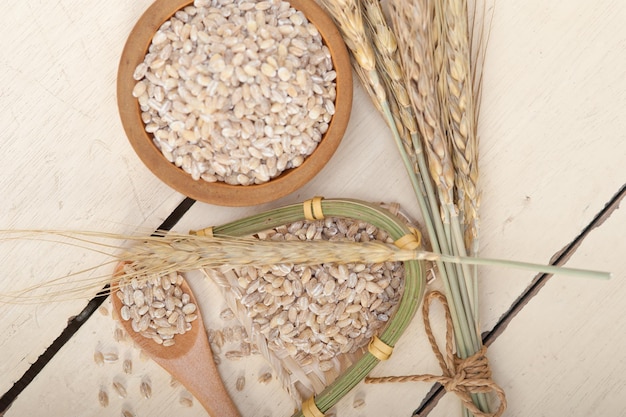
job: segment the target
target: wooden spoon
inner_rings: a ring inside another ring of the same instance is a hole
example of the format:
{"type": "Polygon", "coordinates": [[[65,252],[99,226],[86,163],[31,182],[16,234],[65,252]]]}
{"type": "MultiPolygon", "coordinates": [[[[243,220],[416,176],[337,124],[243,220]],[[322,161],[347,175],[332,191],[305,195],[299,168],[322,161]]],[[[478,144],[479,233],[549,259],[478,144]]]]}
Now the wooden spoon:
{"type": "MultiPolygon", "coordinates": [[[[175,335],[175,344],[171,346],[162,346],[134,331],[131,326],[131,321],[125,321],[121,318],[119,313],[123,304],[114,293],[111,298],[115,315],[131,338],[144,352],[182,384],[202,405],[212,417],[240,417],[240,413],[229,396],[224,386],[213,359],[213,354],[209,344],[205,328],[199,311],[199,307],[191,289],[184,280],[181,287],[190,297],[190,301],[198,307],[198,318],[192,322],[191,330],[182,335],[175,335]]],[[[123,264],[119,264],[115,270],[115,275],[122,273],[123,264]]]]}

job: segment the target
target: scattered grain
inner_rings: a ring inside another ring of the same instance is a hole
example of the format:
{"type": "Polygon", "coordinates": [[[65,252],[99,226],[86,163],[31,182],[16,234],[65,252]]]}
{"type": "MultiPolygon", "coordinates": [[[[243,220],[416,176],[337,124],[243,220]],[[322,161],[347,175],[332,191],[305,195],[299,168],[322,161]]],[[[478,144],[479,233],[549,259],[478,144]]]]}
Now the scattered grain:
{"type": "Polygon", "coordinates": [[[114,390],[118,395],[121,398],[126,398],[127,396],[127,392],[126,388],[122,382],[120,381],[113,381],[112,385],[114,390]]]}
{"type": "Polygon", "coordinates": [[[109,315],[109,311],[107,307],[103,305],[99,307],[98,310],[99,313],[104,316],[108,316],[109,315]]]}
{"type": "Polygon", "coordinates": [[[226,308],[220,312],[220,318],[223,320],[231,320],[235,318],[234,312],[229,308],[226,308]]]}
{"type": "Polygon", "coordinates": [[[131,359],[125,359],[123,362],[123,371],[124,373],[129,375],[132,374],[133,370],[133,366],[132,361],[131,359]]]}
{"type": "Polygon", "coordinates": [[[243,376],[239,376],[236,381],[236,390],[239,391],[243,391],[245,384],[246,381],[245,376],[241,375],[243,376]]]}
{"type": "Polygon", "coordinates": [[[151,398],[152,394],[152,385],[150,379],[146,377],[145,376],[142,380],[140,384],[140,394],[141,394],[143,398],[147,399],[151,398]]]}
{"type": "Polygon", "coordinates": [[[365,400],[363,397],[359,396],[360,397],[355,397],[352,405],[354,409],[360,409],[364,407],[365,405],[365,400]]]}
{"type": "Polygon", "coordinates": [[[102,366],[104,363],[104,357],[103,353],[99,350],[96,350],[94,353],[94,361],[98,366],[102,366]]]}
{"type": "Polygon", "coordinates": [[[272,373],[270,372],[265,372],[261,374],[258,379],[258,382],[262,384],[266,384],[270,382],[273,378],[272,373]]]}
{"type": "Polygon", "coordinates": [[[122,416],[123,417],[135,417],[135,414],[130,409],[125,406],[122,410],[121,414],[122,416]]]}
{"type": "Polygon", "coordinates": [[[99,404],[103,407],[107,407],[109,404],[109,399],[108,394],[105,388],[101,387],[98,394],[98,398],[99,404]]]}
{"type": "Polygon", "coordinates": [[[192,395],[188,392],[184,390],[180,393],[179,400],[179,404],[180,404],[185,407],[192,407],[193,405],[193,399],[192,395]]]}

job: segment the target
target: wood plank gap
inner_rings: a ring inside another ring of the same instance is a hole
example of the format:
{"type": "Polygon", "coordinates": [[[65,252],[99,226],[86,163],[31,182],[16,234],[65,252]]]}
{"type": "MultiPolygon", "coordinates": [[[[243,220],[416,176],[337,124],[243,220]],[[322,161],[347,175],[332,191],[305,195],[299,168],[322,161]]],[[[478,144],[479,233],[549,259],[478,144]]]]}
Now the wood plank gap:
{"type": "MultiPolygon", "coordinates": [[[[553,255],[550,261],[551,265],[561,266],[571,258],[587,236],[595,229],[601,226],[610,217],[613,212],[619,208],[621,202],[626,196],[626,183],[621,188],[609,201],[604,207],[584,229],[578,236],[562,249],[553,255]]],[[[506,329],[513,319],[545,285],[552,276],[552,274],[538,274],[522,294],[517,298],[506,312],[501,317],[491,330],[483,333],[482,339],[484,346],[490,346],[503,332],[506,329]]],[[[443,387],[435,383],[418,408],[413,412],[412,417],[425,417],[432,411],[439,401],[446,393],[443,387]]]]}
{"type": "MultiPolygon", "coordinates": [[[[67,326],[61,333],[27,370],[0,399],[0,417],[8,410],[13,402],[21,393],[34,379],[61,349],[92,315],[101,305],[108,296],[107,291],[110,285],[106,284],[102,289],[95,297],[91,299],[83,310],[77,315],[69,318],[67,326]]],[[[189,209],[190,209],[196,201],[187,197],[180,203],[155,231],[168,231],[172,229],[189,209]]]]}

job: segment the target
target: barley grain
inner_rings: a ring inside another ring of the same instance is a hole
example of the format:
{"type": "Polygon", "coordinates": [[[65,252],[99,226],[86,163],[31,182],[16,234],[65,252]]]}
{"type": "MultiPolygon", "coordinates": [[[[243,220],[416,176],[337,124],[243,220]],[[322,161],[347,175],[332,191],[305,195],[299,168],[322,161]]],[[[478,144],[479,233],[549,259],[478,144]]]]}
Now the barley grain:
{"type": "Polygon", "coordinates": [[[131,410],[127,408],[123,408],[121,413],[122,417],[135,417],[135,415],[131,410]]]}
{"type": "Polygon", "coordinates": [[[140,394],[141,394],[143,398],[147,399],[151,398],[152,394],[152,385],[150,380],[146,377],[144,377],[141,382],[140,385],[140,394]]]}
{"type": "Polygon", "coordinates": [[[245,384],[246,381],[245,376],[241,375],[243,376],[239,376],[236,381],[236,390],[239,391],[243,391],[245,384]]]}
{"type": "Polygon", "coordinates": [[[230,350],[226,352],[224,356],[228,359],[234,361],[236,361],[242,359],[244,356],[243,352],[240,350],[230,350]]]}
{"type": "Polygon", "coordinates": [[[122,382],[118,381],[113,381],[112,385],[114,390],[120,398],[126,398],[127,396],[127,392],[126,388],[122,382]]]}
{"type": "Polygon", "coordinates": [[[130,359],[125,359],[123,362],[123,371],[124,373],[129,375],[132,374],[133,370],[132,360],[130,359]]]}
{"type": "Polygon", "coordinates": [[[273,378],[272,373],[270,372],[265,372],[261,374],[258,379],[258,382],[262,384],[266,384],[270,382],[273,378]]]}
{"type": "Polygon", "coordinates": [[[96,350],[94,353],[94,361],[98,366],[102,366],[104,363],[104,357],[103,353],[99,350],[96,350]]]}
{"type": "Polygon", "coordinates": [[[109,399],[108,394],[105,388],[101,387],[98,394],[98,399],[100,406],[105,407],[109,406],[109,399]]]}
{"type": "Polygon", "coordinates": [[[365,404],[365,399],[362,397],[355,397],[353,401],[352,405],[354,409],[360,409],[364,408],[365,404]]]}
{"type": "MultiPolygon", "coordinates": [[[[269,349],[282,357],[289,355],[302,366],[314,366],[328,371],[339,364],[333,360],[338,354],[356,352],[385,323],[384,319],[391,315],[402,291],[401,280],[403,269],[401,263],[392,263],[384,264],[312,265],[275,265],[270,268],[241,267],[234,270],[235,281],[245,294],[241,300],[252,323],[253,334],[264,334],[269,349]],[[395,273],[398,277],[398,286],[392,289],[389,283],[395,273]],[[293,294],[280,296],[272,295],[277,290],[293,294]]],[[[365,223],[340,219],[328,218],[319,222],[298,222],[257,234],[261,238],[274,240],[305,239],[327,239],[331,236],[340,239],[349,239],[348,234],[354,236],[367,236],[375,241],[379,230],[365,223]]],[[[236,360],[246,355],[242,347],[225,353],[227,358],[236,360]]],[[[227,344],[233,337],[232,328],[222,328],[227,344]]]]}
{"type": "Polygon", "coordinates": [[[235,318],[234,312],[229,308],[225,309],[220,312],[220,318],[223,320],[231,320],[235,318]]]}
{"type": "Polygon", "coordinates": [[[109,311],[107,307],[105,306],[100,306],[98,309],[99,313],[104,316],[108,316],[109,315],[109,311]]]}
{"type": "Polygon", "coordinates": [[[121,342],[125,340],[125,335],[126,337],[124,330],[118,327],[116,327],[116,329],[114,331],[114,340],[117,342],[121,342]]]}
{"type": "Polygon", "coordinates": [[[171,346],[175,343],[171,336],[178,334],[183,334],[188,330],[189,324],[197,319],[197,306],[193,303],[189,302],[190,296],[182,291],[180,285],[183,279],[179,273],[172,273],[167,276],[146,276],[141,279],[137,279],[137,273],[127,264],[125,271],[133,276],[132,280],[121,279],[117,297],[124,303],[119,313],[123,320],[131,320],[132,329],[159,344],[166,346],[171,346]],[[154,328],[156,332],[146,331],[154,328]]]}
{"type": "Polygon", "coordinates": [[[188,22],[182,24],[181,13],[177,13],[156,32],[144,61],[136,69],[134,76],[139,81],[133,91],[144,111],[142,115],[148,133],[154,134],[155,142],[166,158],[198,179],[244,185],[265,182],[278,175],[283,170],[299,166],[316,147],[334,113],[335,77],[329,52],[317,30],[297,10],[272,2],[245,2],[228,2],[213,6],[197,6],[184,15],[188,22]],[[276,152],[272,146],[255,150],[244,144],[253,138],[244,120],[258,119],[268,128],[255,132],[261,140],[265,135],[264,130],[282,126],[297,127],[297,132],[283,136],[283,146],[276,152]],[[285,116],[287,97],[289,110],[300,114],[300,123],[288,124],[285,116]],[[312,91],[325,106],[310,108],[307,99],[312,91]],[[171,91],[178,91],[175,101],[168,97],[171,91]],[[256,11],[252,16],[246,10],[251,4],[256,11]],[[300,141],[303,132],[312,140],[300,141]],[[188,123],[190,114],[199,124],[188,123]],[[209,48],[213,51],[208,59],[204,51],[209,48]],[[271,161],[283,156],[279,165],[271,161]],[[213,128],[216,122],[222,124],[218,130],[213,128]],[[219,30],[228,24],[230,31],[219,30]],[[278,25],[277,12],[282,16],[278,25]]]}
{"type": "Polygon", "coordinates": [[[181,393],[179,397],[179,404],[180,404],[185,407],[189,407],[189,408],[193,406],[193,398],[191,394],[186,391],[181,392],[181,393]]]}

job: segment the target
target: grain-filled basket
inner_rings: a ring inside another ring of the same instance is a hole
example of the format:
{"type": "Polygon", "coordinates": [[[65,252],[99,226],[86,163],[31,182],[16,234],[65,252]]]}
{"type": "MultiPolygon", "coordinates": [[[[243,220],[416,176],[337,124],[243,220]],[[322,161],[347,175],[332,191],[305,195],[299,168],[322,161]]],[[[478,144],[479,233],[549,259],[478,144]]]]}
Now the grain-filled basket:
{"type": "MultiPolygon", "coordinates": [[[[246,267],[203,271],[221,287],[224,298],[260,352],[270,363],[284,387],[301,407],[313,407],[323,412],[327,411],[357,384],[382,360],[386,359],[409,323],[422,299],[425,285],[423,262],[407,260],[399,268],[390,262],[379,264],[326,264],[322,266],[285,264],[254,268],[246,267]],[[348,332],[339,332],[339,326],[347,326],[347,321],[362,316],[367,321],[362,328],[353,328],[348,332]],[[367,298],[361,299],[359,294],[367,294],[367,298]],[[384,312],[376,311],[382,305],[384,312]]],[[[351,240],[356,241],[381,240],[405,248],[420,248],[419,235],[393,205],[388,208],[356,200],[317,198],[302,203],[282,207],[219,226],[210,227],[191,233],[209,236],[248,237],[275,240],[351,240]]]]}
{"type": "Polygon", "coordinates": [[[343,40],[332,21],[315,2],[306,0],[277,1],[156,0],[144,13],[131,31],[122,54],[118,71],[117,96],[121,121],[132,147],[145,165],[163,182],[185,195],[200,201],[224,206],[243,206],[259,204],[277,199],[294,191],[310,180],[324,167],[339,145],[349,120],[352,101],[352,77],[349,57],[343,40]]]}

